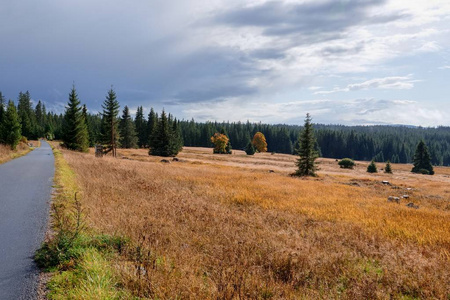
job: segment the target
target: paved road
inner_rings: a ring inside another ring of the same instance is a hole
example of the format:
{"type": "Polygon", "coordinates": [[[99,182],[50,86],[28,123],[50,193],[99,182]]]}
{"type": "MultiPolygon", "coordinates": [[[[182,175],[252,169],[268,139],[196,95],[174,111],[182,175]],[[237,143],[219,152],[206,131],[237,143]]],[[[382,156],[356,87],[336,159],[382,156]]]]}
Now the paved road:
{"type": "Polygon", "coordinates": [[[0,299],[34,299],[36,294],[38,271],[33,261],[33,254],[43,240],[46,228],[54,171],[54,158],[49,144],[42,140],[41,147],[24,156],[0,165],[0,299]]]}

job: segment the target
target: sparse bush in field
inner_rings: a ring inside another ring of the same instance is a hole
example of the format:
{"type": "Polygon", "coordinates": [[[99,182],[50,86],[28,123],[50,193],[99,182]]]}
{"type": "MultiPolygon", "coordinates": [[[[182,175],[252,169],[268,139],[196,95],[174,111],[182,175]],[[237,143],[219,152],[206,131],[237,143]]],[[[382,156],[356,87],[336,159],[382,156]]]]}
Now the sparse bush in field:
{"type": "Polygon", "coordinates": [[[372,173],[376,173],[378,172],[377,167],[373,159],[370,164],[369,164],[367,168],[367,172],[372,173]]]}
{"type": "Polygon", "coordinates": [[[338,163],[338,164],[341,168],[352,169],[353,169],[356,164],[355,163],[352,159],[348,158],[345,158],[341,160],[338,163]]]}

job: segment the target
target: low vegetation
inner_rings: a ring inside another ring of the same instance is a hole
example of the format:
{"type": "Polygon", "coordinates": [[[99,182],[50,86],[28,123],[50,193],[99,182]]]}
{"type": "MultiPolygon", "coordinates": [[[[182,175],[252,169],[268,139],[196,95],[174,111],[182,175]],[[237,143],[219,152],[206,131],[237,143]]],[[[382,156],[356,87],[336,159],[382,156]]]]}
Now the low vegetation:
{"type": "Polygon", "coordinates": [[[47,299],[132,299],[131,295],[120,288],[118,271],[111,265],[111,261],[117,260],[124,245],[127,241],[119,237],[111,235],[97,234],[89,228],[85,226],[83,210],[81,205],[79,189],[76,182],[76,175],[63,158],[60,150],[54,150],[56,170],[54,179],[56,191],[52,203],[51,233],[34,256],[37,264],[43,271],[53,273],[47,285],[48,291],[47,299]]]}
{"type": "Polygon", "coordinates": [[[79,200],[85,216],[84,223],[89,230],[89,238],[82,238],[88,250],[74,260],[75,267],[69,266],[70,274],[60,270],[49,285],[55,295],[65,287],[76,288],[79,282],[70,279],[89,272],[76,272],[88,261],[98,261],[107,273],[87,278],[114,278],[108,286],[123,293],[122,287],[135,297],[157,299],[288,299],[299,298],[386,299],[447,298],[450,292],[448,263],[450,258],[449,184],[450,169],[436,167],[436,175],[428,177],[411,173],[409,165],[395,165],[396,173],[389,176],[390,184],[383,184],[384,173],[369,174],[363,169],[345,170],[338,167],[334,160],[319,159],[318,177],[298,178],[288,176],[294,171],[294,156],[263,153],[250,157],[237,149],[232,155],[220,156],[212,154],[211,149],[185,148],[178,156],[178,161],[168,164],[159,163],[160,158],[151,156],[143,149],[119,150],[118,156],[127,159],[96,158],[91,154],[63,151],[65,161],[74,172],[72,177],[82,195],[79,200]],[[120,236],[123,243],[109,242],[106,253],[97,247],[92,232],[109,237],[120,236]],[[387,201],[388,196],[397,196],[408,193],[409,199],[393,203],[387,201]],[[409,208],[406,201],[415,203],[419,209],[409,208]]]}
{"type": "Polygon", "coordinates": [[[352,169],[354,168],[356,164],[355,163],[352,159],[348,158],[344,158],[338,162],[338,164],[341,168],[348,169],[352,169]]]}

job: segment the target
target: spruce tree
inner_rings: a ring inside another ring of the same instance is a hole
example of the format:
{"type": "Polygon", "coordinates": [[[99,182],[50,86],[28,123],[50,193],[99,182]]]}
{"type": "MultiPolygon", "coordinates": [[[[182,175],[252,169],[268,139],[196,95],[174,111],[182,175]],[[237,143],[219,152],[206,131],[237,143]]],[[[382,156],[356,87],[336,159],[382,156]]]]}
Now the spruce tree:
{"type": "Polygon", "coordinates": [[[16,108],[13,102],[9,101],[3,120],[2,126],[4,130],[4,140],[5,144],[10,146],[12,150],[15,150],[21,138],[21,126],[19,121],[19,117],[17,113],[16,108]]]}
{"type": "Polygon", "coordinates": [[[118,124],[119,125],[118,113],[120,105],[116,98],[116,95],[114,91],[111,87],[102,105],[103,111],[102,116],[101,139],[102,143],[106,146],[106,153],[111,152],[113,157],[117,156],[116,149],[119,145],[119,138],[120,140],[118,124]]]}
{"type": "Polygon", "coordinates": [[[119,126],[120,134],[120,143],[122,148],[136,148],[137,146],[137,140],[138,140],[135,129],[134,123],[132,120],[130,115],[128,106],[125,106],[123,112],[122,118],[121,118],[119,126]]]}
{"type": "Polygon", "coordinates": [[[135,127],[138,139],[138,145],[140,148],[145,147],[148,143],[147,125],[144,117],[143,110],[143,106],[138,106],[137,110],[134,123],[135,123],[135,127]]]}
{"type": "Polygon", "coordinates": [[[392,169],[390,161],[388,160],[385,167],[384,171],[385,173],[392,174],[392,169]]]}
{"type": "Polygon", "coordinates": [[[249,141],[246,147],[245,151],[247,155],[254,155],[256,151],[256,150],[252,142],[250,141],[249,141]]]}
{"type": "Polygon", "coordinates": [[[63,134],[62,138],[64,146],[69,149],[78,151],[87,152],[89,145],[89,141],[88,132],[85,120],[82,114],[82,110],[78,96],[76,92],[75,86],[73,86],[69,96],[68,106],[66,108],[63,125],[63,134]]]}
{"type": "Polygon", "coordinates": [[[5,99],[1,91],[0,92],[0,123],[1,125],[5,112],[5,99]]]}
{"type": "Polygon", "coordinates": [[[372,173],[376,173],[378,172],[377,167],[374,160],[372,160],[370,164],[369,164],[367,168],[367,172],[372,173]]]}
{"type": "Polygon", "coordinates": [[[292,175],[299,176],[316,176],[316,168],[315,161],[319,155],[315,149],[316,141],[314,134],[314,130],[311,121],[312,121],[311,117],[309,113],[307,113],[305,121],[304,128],[300,135],[299,140],[299,148],[298,152],[299,158],[296,163],[296,165],[298,168],[296,172],[292,175]]]}
{"type": "Polygon", "coordinates": [[[151,109],[148,116],[147,128],[146,132],[148,143],[147,143],[149,147],[153,147],[152,146],[153,138],[152,140],[153,133],[156,127],[157,127],[158,120],[158,116],[154,111],[152,107],[151,109]]]}
{"type": "Polygon", "coordinates": [[[149,151],[149,155],[166,156],[164,157],[172,156],[176,156],[179,152],[181,150],[179,141],[176,139],[176,135],[173,131],[173,126],[170,124],[165,111],[163,111],[151,136],[151,146],[149,151]]]}
{"type": "Polygon", "coordinates": [[[4,140],[5,129],[4,129],[3,125],[5,114],[5,100],[3,96],[2,92],[0,92],[0,143],[5,143],[4,140]]]}
{"type": "Polygon", "coordinates": [[[31,104],[31,97],[28,91],[24,93],[20,92],[19,94],[17,111],[19,116],[20,121],[22,130],[22,135],[30,139],[33,137],[34,125],[34,120],[35,118],[31,104]]]}
{"type": "Polygon", "coordinates": [[[433,167],[431,163],[431,158],[428,149],[423,140],[421,140],[418,144],[415,153],[413,162],[414,166],[411,171],[411,172],[415,173],[419,173],[433,175],[434,173],[433,167]]]}

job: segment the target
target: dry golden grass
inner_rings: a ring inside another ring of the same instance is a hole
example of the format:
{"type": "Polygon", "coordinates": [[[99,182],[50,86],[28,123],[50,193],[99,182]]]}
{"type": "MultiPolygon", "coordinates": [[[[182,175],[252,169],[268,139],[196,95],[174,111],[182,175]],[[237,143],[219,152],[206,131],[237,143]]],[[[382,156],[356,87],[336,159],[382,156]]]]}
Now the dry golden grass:
{"type": "Polygon", "coordinates": [[[119,157],[129,159],[96,158],[92,155],[63,151],[66,160],[77,175],[89,226],[103,233],[125,236],[132,240],[123,254],[123,260],[114,263],[115,269],[121,273],[123,284],[137,296],[164,299],[186,298],[193,299],[298,299],[337,298],[352,299],[429,298],[446,299],[450,293],[449,251],[450,247],[450,168],[436,168],[436,176],[410,174],[408,165],[393,165],[394,175],[379,174],[371,175],[365,172],[367,163],[359,162],[356,170],[340,170],[334,160],[321,159],[319,177],[310,179],[293,178],[288,175],[294,170],[294,156],[261,154],[250,157],[237,150],[234,155],[213,155],[211,149],[186,148],[179,156],[180,161],[167,164],[159,162],[161,158],[148,156],[146,150],[119,150],[119,157]],[[388,195],[398,196],[409,193],[410,199],[397,204],[387,202],[388,195]],[[408,202],[419,204],[419,210],[405,207],[408,202]],[[393,186],[382,185],[381,180],[389,180],[393,186]]]}
{"type": "MultiPolygon", "coordinates": [[[[10,160],[24,155],[31,151],[30,147],[26,143],[20,142],[17,146],[16,150],[11,150],[10,146],[5,146],[7,145],[0,144],[0,164],[4,163],[10,160]]],[[[33,143],[33,145],[39,147],[40,143],[39,141],[29,141],[29,143],[33,143]]]]}

